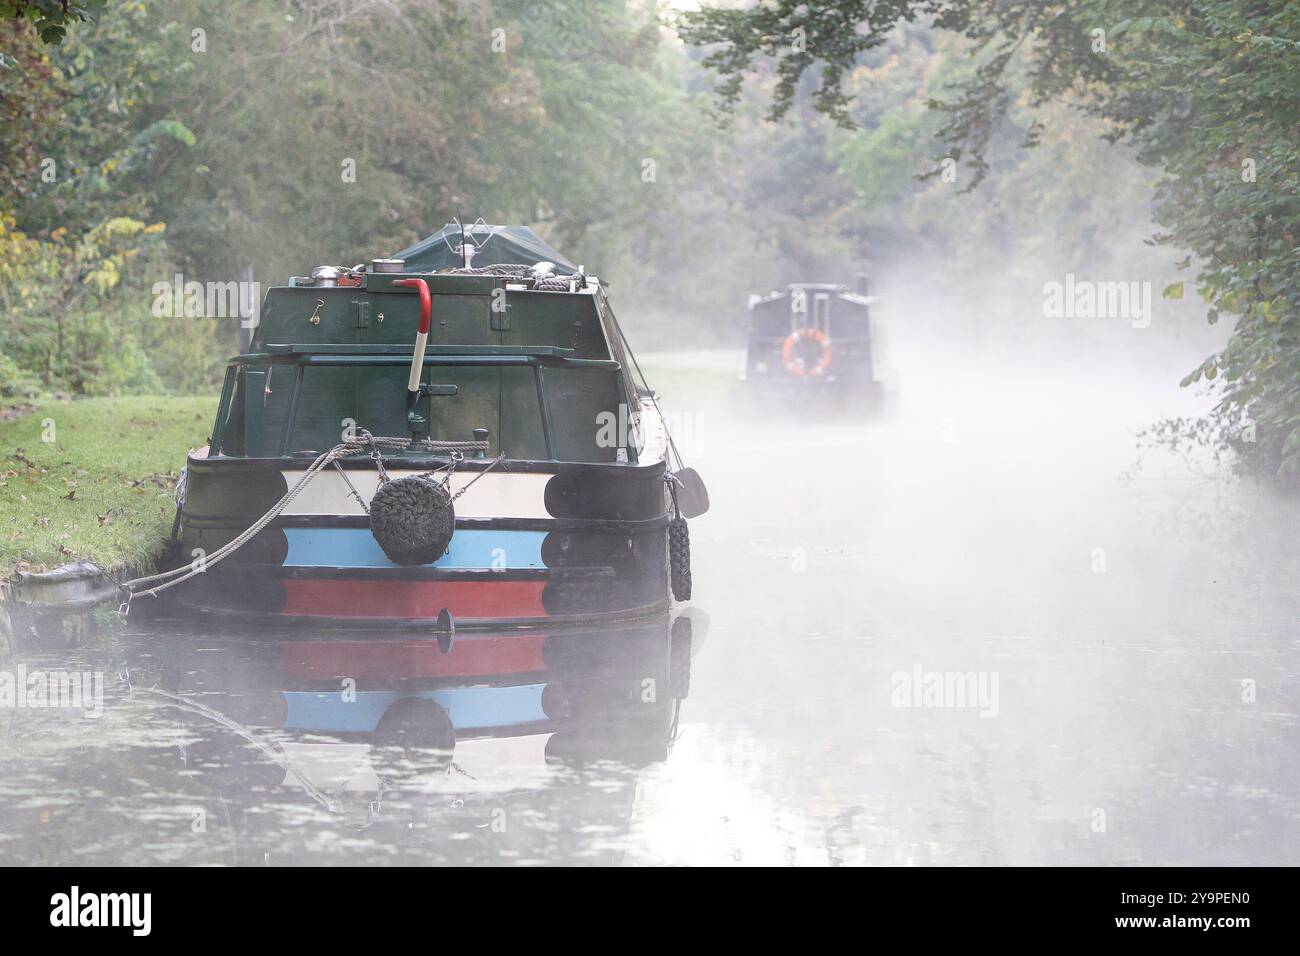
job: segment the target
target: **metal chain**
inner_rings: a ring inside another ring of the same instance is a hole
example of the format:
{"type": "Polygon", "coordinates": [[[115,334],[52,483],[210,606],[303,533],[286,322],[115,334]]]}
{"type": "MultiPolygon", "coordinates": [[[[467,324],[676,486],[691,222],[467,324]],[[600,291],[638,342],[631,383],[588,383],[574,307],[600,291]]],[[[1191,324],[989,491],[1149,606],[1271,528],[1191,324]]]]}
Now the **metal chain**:
{"type": "Polygon", "coordinates": [[[370,449],[370,457],[375,463],[378,473],[380,486],[387,484],[390,479],[384,466],[382,457],[376,445],[375,437],[367,431],[363,433],[369,437],[370,449]]]}
{"type": "Polygon", "coordinates": [[[450,500],[453,503],[460,497],[474,484],[490,471],[506,457],[503,451],[484,469],[457,492],[450,500]]]}
{"type": "MultiPolygon", "coordinates": [[[[431,479],[437,475],[445,472],[440,485],[445,489],[449,489],[450,483],[458,464],[465,460],[464,455],[459,452],[453,452],[449,464],[438,469],[421,474],[417,477],[431,479]]],[[[449,498],[449,503],[453,503],[484,475],[505,459],[505,453],[501,452],[491,463],[453,495],[449,498]]]]}
{"type": "MultiPolygon", "coordinates": [[[[340,462],[336,459],[332,465],[338,472],[347,486],[351,494],[358,502],[364,513],[369,516],[369,508],[366,502],[360,495],[348,477],[340,462]]],[[[387,476],[381,476],[381,485],[385,479],[387,476]]]]}
{"type": "Polygon", "coordinates": [[[431,479],[436,475],[445,471],[446,475],[441,482],[445,490],[449,485],[450,479],[455,470],[457,464],[465,459],[463,453],[459,451],[453,451],[449,457],[449,463],[436,469],[424,473],[415,477],[427,479],[431,479]]]}

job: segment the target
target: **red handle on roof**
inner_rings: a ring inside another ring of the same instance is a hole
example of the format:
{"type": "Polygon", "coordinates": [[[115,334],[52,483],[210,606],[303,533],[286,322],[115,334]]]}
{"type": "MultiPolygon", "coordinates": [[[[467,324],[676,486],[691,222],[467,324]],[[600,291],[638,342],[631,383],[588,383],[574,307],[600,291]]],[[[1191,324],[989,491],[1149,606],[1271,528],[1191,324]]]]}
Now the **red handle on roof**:
{"type": "Polygon", "coordinates": [[[418,329],[419,333],[427,335],[431,327],[431,296],[426,281],[419,278],[408,278],[394,281],[393,285],[403,287],[416,288],[419,292],[421,307],[420,319],[418,329]]]}

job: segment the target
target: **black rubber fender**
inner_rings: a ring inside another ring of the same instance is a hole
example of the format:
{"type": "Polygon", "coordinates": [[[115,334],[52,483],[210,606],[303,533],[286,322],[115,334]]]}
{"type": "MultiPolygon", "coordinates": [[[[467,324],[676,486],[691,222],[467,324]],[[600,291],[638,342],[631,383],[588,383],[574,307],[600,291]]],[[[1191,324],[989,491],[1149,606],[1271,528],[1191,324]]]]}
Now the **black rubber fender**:
{"type": "Polygon", "coordinates": [[[673,597],[679,601],[687,601],[691,599],[692,589],[689,530],[686,519],[679,516],[670,520],[668,526],[668,538],[671,588],[673,597]]]}

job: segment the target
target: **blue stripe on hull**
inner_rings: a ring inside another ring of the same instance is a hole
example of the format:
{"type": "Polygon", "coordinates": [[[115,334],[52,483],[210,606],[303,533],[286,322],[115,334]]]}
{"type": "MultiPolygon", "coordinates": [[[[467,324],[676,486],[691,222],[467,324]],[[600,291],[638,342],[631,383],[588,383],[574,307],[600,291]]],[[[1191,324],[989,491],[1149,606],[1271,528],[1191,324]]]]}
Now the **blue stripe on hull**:
{"type": "Polygon", "coordinates": [[[375,730],[387,709],[399,699],[415,697],[433,700],[446,710],[454,728],[460,730],[507,727],[547,720],[542,704],[543,683],[500,687],[468,687],[435,689],[412,693],[396,691],[357,691],[353,701],[344,701],[341,690],[323,693],[291,691],[282,692],[288,705],[284,728],[290,730],[348,733],[369,733],[375,730]]]}
{"type": "MultiPolygon", "coordinates": [[[[546,532],[481,529],[461,529],[454,532],[448,552],[431,566],[448,569],[540,569],[545,567],[541,557],[541,546],[546,532]]],[[[288,541],[288,552],[285,562],[287,566],[314,567],[394,568],[399,566],[388,560],[368,528],[285,528],[284,532],[288,541]]]]}

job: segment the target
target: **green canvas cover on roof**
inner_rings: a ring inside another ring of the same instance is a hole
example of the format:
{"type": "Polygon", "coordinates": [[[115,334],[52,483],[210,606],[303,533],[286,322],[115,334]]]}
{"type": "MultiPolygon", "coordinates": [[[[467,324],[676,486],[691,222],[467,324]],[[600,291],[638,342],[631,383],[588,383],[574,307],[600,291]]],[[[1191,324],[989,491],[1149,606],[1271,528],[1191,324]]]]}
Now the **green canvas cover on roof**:
{"type": "MultiPolygon", "coordinates": [[[[473,259],[473,267],[513,263],[532,264],[542,261],[553,262],[561,273],[574,273],[577,267],[558,251],[546,243],[530,227],[513,225],[488,225],[480,222],[463,226],[463,235],[479,247],[473,259]]],[[[438,232],[395,254],[394,258],[403,259],[409,271],[434,271],[464,267],[462,256],[453,251],[462,244],[462,226],[449,222],[438,232]]]]}

